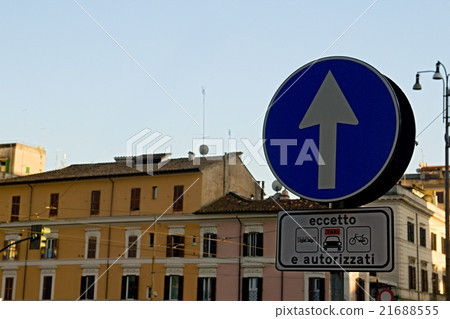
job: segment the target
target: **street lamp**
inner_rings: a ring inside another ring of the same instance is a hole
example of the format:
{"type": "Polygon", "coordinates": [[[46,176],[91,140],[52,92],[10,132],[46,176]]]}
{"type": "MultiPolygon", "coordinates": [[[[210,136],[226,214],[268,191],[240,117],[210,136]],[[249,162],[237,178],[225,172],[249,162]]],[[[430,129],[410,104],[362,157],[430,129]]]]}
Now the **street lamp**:
{"type": "Polygon", "coordinates": [[[449,101],[448,101],[450,93],[448,84],[449,80],[449,76],[444,65],[439,60],[436,64],[436,71],[419,71],[416,75],[416,82],[413,87],[414,90],[421,90],[421,86],[419,81],[420,73],[433,73],[433,79],[438,80],[442,80],[443,84],[443,99],[445,131],[445,171],[444,175],[445,185],[445,232],[446,240],[445,238],[446,266],[446,282],[445,280],[446,297],[447,301],[450,301],[450,244],[449,227],[450,223],[449,216],[449,181],[448,177],[449,169],[449,149],[450,145],[449,136],[449,101]],[[445,74],[444,78],[440,72],[440,65],[443,69],[445,74]]]}

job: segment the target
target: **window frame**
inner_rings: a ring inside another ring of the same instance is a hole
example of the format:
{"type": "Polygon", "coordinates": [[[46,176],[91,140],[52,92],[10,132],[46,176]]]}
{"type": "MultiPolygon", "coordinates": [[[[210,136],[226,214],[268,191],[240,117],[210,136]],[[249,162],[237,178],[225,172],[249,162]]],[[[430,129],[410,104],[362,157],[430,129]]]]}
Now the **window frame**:
{"type": "Polygon", "coordinates": [[[407,240],[412,243],[416,242],[415,241],[415,224],[412,222],[408,221],[407,224],[407,240]]]}
{"type": "Polygon", "coordinates": [[[423,292],[427,292],[429,291],[428,278],[428,273],[427,269],[422,268],[421,271],[421,291],[423,292]]]}
{"type": "Polygon", "coordinates": [[[439,288],[439,274],[436,272],[432,272],[431,280],[432,286],[432,293],[434,294],[438,294],[440,293],[439,288]]]}
{"type": "Polygon", "coordinates": [[[184,191],[184,185],[176,185],[174,186],[173,197],[173,211],[175,212],[179,212],[183,211],[183,207],[184,191]]]}
{"type": "MultiPolygon", "coordinates": [[[[3,250],[2,255],[2,259],[6,261],[11,261],[18,260],[19,254],[19,246],[18,244],[14,244],[3,250]]],[[[17,241],[17,239],[6,239],[4,242],[4,247],[17,241]]]]}
{"type": "Polygon", "coordinates": [[[214,277],[198,277],[197,284],[197,301],[215,301],[216,299],[216,278],[214,277]]]}
{"type": "Polygon", "coordinates": [[[127,237],[127,258],[138,258],[137,253],[138,255],[138,245],[139,237],[135,234],[129,234],[127,237]]]}
{"type": "Polygon", "coordinates": [[[263,232],[262,232],[250,231],[252,232],[248,232],[244,233],[243,240],[243,256],[246,257],[262,257],[264,248],[263,242],[264,242],[263,232]]]}
{"type": "Polygon", "coordinates": [[[263,278],[261,277],[244,277],[243,280],[242,295],[242,299],[243,301],[253,301],[253,298],[250,300],[250,293],[256,291],[256,300],[254,301],[262,301],[263,287],[263,278]],[[255,282],[256,284],[256,290],[255,287],[255,282]]]}
{"type": "Polygon", "coordinates": [[[417,288],[417,280],[416,267],[413,265],[408,265],[408,286],[410,290],[416,290],[417,288]]]}
{"type": "Polygon", "coordinates": [[[42,247],[40,252],[41,254],[41,259],[56,259],[58,254],[58,238],[52,237],[46,239],[46,243],[45,247],[42,247]],[[50,247],[51,245],[51,250],[49,249],[50,247]],[[49,244],[51,243],[52,245],[49,244]]]}
{"type": "Polygon", "coordinates": [[[87,275],[82,275],[81,278],[80,293],[79,300],[95,300],[96,282],[96,276],[91,274],[85,274],[87,275]]]}
{"type": "Polygon", "coordinates": [[[56,217],[58,216],[59,204],[59,193],[51,193],[50,196],[49,216],[50,217],[56,217]]]}
{"type": "Polygon", "coordinates": [[[324,301],[325,299],[325,278],[323,277],[309,277],[304,279],[306,280],[307,278],[308,285],[308,301],[324,301]],[[316,299],[316,295],[318,298],[320,299],[316,299]]]}
{"type": "Polygon", "coordinates": [[[182,275],[167,275],[165,276],[164,285],[164,300],[175,301],[181,301],[183,300],[183,296],[184,278],[182,275]],[[178,283],[176,290],[177,288],[177,294],[176,299],[172,298],[173,293],[172,289],[174,288],[173,285],[173,279],[177,277],[178,283]]]}
{"type": "Polygon", "coordinates": [[[426,229],[424,227],[420,226],[419,229],[419,245],[422,247],[426,247],[426,229]]]}
{"type": "Polygon", "coordinates": [[[139,211],[140,209],[140,202],[141,192],[141,188],[131,188],[130,201],[130,211],[139,211]]]}
{"type": "Polygon", "coordinates": [[[92,236],[88,237],[87,247],[87,251],[86,258],[89,259],[96,259],[97,257],[97,237],[95,236],[92,236]]]}
{"type": "Polygon", "coordinates": [[[2,280],[1,295],[0,293],[1,300],[7,301],[11,301],[15,300],[16,275],[17,275],[16,271],[11,272],[9,271],[5,271],[2,276],[2,280]]]}
{"type": "Polygon", "coordinates": [[[431,245],[431,250],[436,251],[437,251],[437,234],[433,232],[431,232],[431,237],[430,241],[431,245]]]}
{"type": "Polygon", "coordinates": [[[202,257],[207,258],[215,258],[217,255],[217,233],[208,232],[203,234],[203,242],[202,246],[203,248],[202,257]]]}
{"type": "Polygon", "coordinates": [[[12,196],[11,211],[10,221],[12,222],[19,221],[20,211],[20,204],[21,196],[17,195],[16,196],[12,196]]]}
{"type": "Polygon", "coordinates": [[[152,186],[152,199],[155,200],[157,199],[158,195],[158,186],[152,186]]]}
{"type": "Polygon", "coordinates": [[[439,204],[444,204],[444,191],[436,191],[436,196],[438,205],[439,204]]]}
{"type": "Polygon", "coordinates": [[[166,257],[184,257],[185,244],[185,240],[184,235],[177,235],[173,234],[171,235],[167,235],[166,248],[166,257]],[[180,248],[176,246],[180,246],[182,248],[180,248]]]}
{"type": "Polygon", "coordinates": [[[139,300],[139,275],[130,274],[128,275],[123,275],[122,278],[121,299],[122,300],[139,300]],[[133,277],[134,279],[134,286],[131,286],[132,283],[130,279],[133,277]],[[131,298],[130,296],[131,293],[131,298]]]}
{"type": "Polygon", "coordinates": [[[154,248],[155,246],[155,233],[151,232],[149,234],[149,248],[154,248]]]}
{"type": "Polygon", "coordinates": [[[40,300],[53,300],[54,298],[54,293],[55,277],[54,270],[53,270],[49,272],[51,273],[41,273],[40,297],[40,300]],[[50,279],[50,283],[46,282],[46,278],[50,279]],[[50,291],[45,291],[46,289],[50,289],[50,291]],[[47,295],[49,295],[48,297],[47,299],[47,295]]]}
{"type": "Polygon", "coordinates": [[[100,211],[101,192],[100,190],[92,190],[91,193],[90,213],[90,215],[99,215],[100,211]]]}

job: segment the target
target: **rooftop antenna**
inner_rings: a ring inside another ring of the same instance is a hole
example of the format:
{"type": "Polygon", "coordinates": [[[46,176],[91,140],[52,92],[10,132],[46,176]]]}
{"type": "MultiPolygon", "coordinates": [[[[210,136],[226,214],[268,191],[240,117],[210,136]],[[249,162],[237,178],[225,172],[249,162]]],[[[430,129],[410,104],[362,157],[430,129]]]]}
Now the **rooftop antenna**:
{"type": "Polygon", "coordinates": [[[209,147],[206,145],[204,141],[205,137],[205,101],[206,91],[205,87],[202,87],[203,103],[203,143],[204,144],[200,145],[199,150],[200,154],[203,156],[207,155],[209,151],[209,147]]]}

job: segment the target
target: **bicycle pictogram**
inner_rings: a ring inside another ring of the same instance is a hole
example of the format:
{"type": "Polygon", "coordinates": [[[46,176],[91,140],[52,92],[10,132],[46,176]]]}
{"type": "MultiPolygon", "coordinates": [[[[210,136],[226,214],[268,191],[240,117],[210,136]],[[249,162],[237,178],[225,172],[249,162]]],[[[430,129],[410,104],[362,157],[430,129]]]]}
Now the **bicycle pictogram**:
{"type": "Polygon", "coordinates": [[[365,237],[364,234],[358,236],[357,232],[356,234],[355,232],[354,236],[349,239],[349,244],[351,245],[355,245],[357,241],[358,242],[364,245],[368,244],[369,239],[365,237]]]}

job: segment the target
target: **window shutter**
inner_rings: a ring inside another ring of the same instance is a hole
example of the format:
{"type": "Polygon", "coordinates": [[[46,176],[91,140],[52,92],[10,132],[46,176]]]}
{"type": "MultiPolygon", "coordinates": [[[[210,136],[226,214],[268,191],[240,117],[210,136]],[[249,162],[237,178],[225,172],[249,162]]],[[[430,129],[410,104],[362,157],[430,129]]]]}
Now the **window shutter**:
{"type": "Polygon", "coordinates": [[[207,257],[208,255],[208,238],[204,236],[207,234],[204,234],[203,241],[203,257],[207,257]]]}
{"type": "Polygon", "coordinates": [[[121,300],[126,300],[126,290],[127,280],[127,276],[122,276],[122,280],[121,295],[121,300]]]}
{"type": "Polygon", "coordinates": [[[249,242],[248,244],[249,235],[248,233],[244,233],[243,236],[243,256],[248,256],[248,246],[249,242]]]}
{"type": "Polygon", "coordinates": [[[242,300],[244,301],[248,301],[249,299],[249,278],[243,278],[242,295],[242,300]]]}
{"type": "Polygon", "coordinates": [[[320,278],[320,300],[323,301],[325,300],[325,280],[324,278],[320,278]]]}
{"type": "Polygon", "coordinates": [[[87,298],[86,294],[87,296],[86,287],[87,289],[86,284],[86,277],[84,276],[82,276],[81,279],[80,295],[80,299],[85,300],[83,299],[87,299],[86,296],[87,298]]]}
{"type": "Polygon", "coordinates": [[[172,257],[172,242],[173,237],[170,235],[167,236],[166,249],[166,257],[172,257]]]}
{"type": "Polygon", "coordinates": [[[256,252],[256,256],[263,256],[263,233],[257,233],[257,243],[256,252]]]}
{"type": "Polygon", "coordinates": [[[87,276],[87,286],[86,288],[88,289],[87,294],[87,299],[92,300],[94,300],[94,292],[95,286],[94,284],[95,280],[95,276],[87,276]]]}
{"type": "Polygon", "coordinates": [[[134,284],[131,288],[133,292],[133,298],[134,300],[138,300],[139,284],[139,276],[133,276],[135,277],[134,284]]]}
{"type": "Polygon", "coordinates": [[[178,256],[180,257],[184,257],[185,246],[184,245],[184,236],[179,236],[179,254],[178,256]]]}
{"type": "Polygon", "coordinates": [[[57,258],[58,245],[59,243],[58,244],[58,239],[53,239],[54,242],[53,247],[53,258],[57,258]]]}
{"type": "Polygon", "coordinates": [[[183,276],[179,276],[179,281],[178,296],[178,300],[181,301],[183,300],[183,281],[184,277],[183,276]]]}
{"type": "Polygon", "coordinates": [[[170,276],[165,276],[164,285],[164,300],[169,300],[170,290],[170,276]]]}
{"type": "Polygon", "coordinates": [[[262,300],[262,296],[263,284],[263,278],[258,278],[257,281],[258,289],[258,293],[257,300],[260,301],[262,300]]]}
{"type": "Polygon", "coordinates": [[[203,278],[198,278],[197,281],[197,299],[198,301],[202,301],[203,299],[203,278]]]}
{"type": "Polygon", "coordinates": [[[211,234],[211,255],[212,257],[216,257],[217,251],[217,234],[211,234]]]}
{"type": "Polygon", "coordinates": [[[211,300],[214,301],[216,300],[216,278],[211,278],[211,300]]]}

